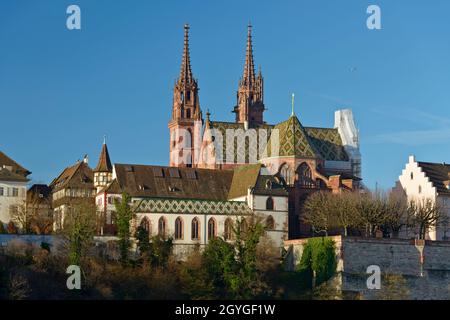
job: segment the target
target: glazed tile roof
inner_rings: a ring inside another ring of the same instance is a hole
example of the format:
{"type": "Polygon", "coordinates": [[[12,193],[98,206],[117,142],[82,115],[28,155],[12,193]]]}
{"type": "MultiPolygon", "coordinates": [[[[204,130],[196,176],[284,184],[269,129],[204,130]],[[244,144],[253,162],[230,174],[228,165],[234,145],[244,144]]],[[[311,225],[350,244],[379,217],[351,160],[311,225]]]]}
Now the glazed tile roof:
{"type": "MultiPolygon", "coordinates": [[[[300,158],[320,158],[321,156],[316,147],[311,141],[311,139],[296,116],[291,116],[288,120],[276,125],[274,128],[279,130],[279,156],[294,156],[300,158]]],[[[271,149],[273,136],[272,136],[268,143],[268,155],[272,156],[276,156],[271,149]]]]}
{"type": "Polygon", "coordinates": [[[267,142],[270,135],[271,130],[273,126],[265,124],[260,125],[249,129],[256,129],[256,144],[251,146],[250,152],[248,152],[250,143],[249,144],[249,139],[245,139],[245,143],[238,143],[235,138],[233,150],[234,154],[234,159],[227,159],[227,143],[229,142],[227,138],[227,130],[237,130],[241,129],[245,133],[244,123],[223,122],[213,121],[208,122],[210,128],[218,131],[222,134],[223,154],[223,161],[238,163],[238,155],[245,155],[245,163],[249,163],[249,154],[255,154],[258,161],[259,157],[259,148],[265,149],[265,145],[260,147],[260,141],[259,136],[261,133],[258,129],[265,129],[267,133],[267,142]]]}
{"type": "MultiPolygon", "coordinates": [[[[279,156],[294,156],[306,158],[314,158],[318,157],[331,161],[349,161],[348,155],[343,147],[341,138],[337,129],[329,128],[303,127],[297,117],[293,116],[287,120],[276,125],[265,124],[255,127],[258,137],[256,147],[254,146],[249,151],[249,139],[246,140],[244,145],[238,145],[235,141],[234,146],[234,159],[229,159],[233,162],[237,162],[237,154],[245,154],[245,162],[249,162],[249,153],[256,154],[259,161],[259,148],[265,148],[266,146],[260,146],[260,138],[258,129],[266,129],[267,134],[267,156],[272,154],[270,137],[272,136],[273,129],[279,129],[279,135],[280,147],[279,156]]],[[[244,130],[244,124],[240,123],[228,122],[209,121],[208,124],[210,128],[218,130],[222,134],[223,140],[223,161],[228,160],[226,156],[226,144],[227,146],[226,131],[229,129],[235,130],[240,129],[244,130]]]]}
{"type": "Polygon", "coordinates": [[[180,214],[184,213],[193,214],[213,214],[236,215],[250,215],[252,212],[245,202],[231,201],[196,200],[186,199],[143,199],[137,203],[133,209],[135,212],[144,213],[156,212],[159,213],[173,213],[180,214]]]}
{"type": "Polygon", "coordinates": [[[333,128],[325,128],[305,127],[305,129],[310,138],[311,141],[315,146],[325,160],[340,161],[349,161],[348,156],[344,149],[340,135],[337,129],[333,128]]]}
{"type": "Polygon", "coordinates": [[[440,163],[418,162],[418,166],[419,165],[436,188],[439,194],[443,194],[450,195],[450,189],[448,189],[446,185],[448,185],[450,178],[450,164],[440,163]]]}

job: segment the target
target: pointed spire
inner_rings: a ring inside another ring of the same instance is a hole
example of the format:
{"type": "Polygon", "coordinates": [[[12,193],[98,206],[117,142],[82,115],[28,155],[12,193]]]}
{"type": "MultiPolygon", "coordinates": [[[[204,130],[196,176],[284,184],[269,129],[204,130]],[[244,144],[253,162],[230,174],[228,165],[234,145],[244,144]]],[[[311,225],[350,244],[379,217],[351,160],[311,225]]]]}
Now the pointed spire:
{"type": "Polygon", "coordinates": [[[112,172],[112,166],[108,150],[106,143],[106,136],[104,136],[104,140],[98,163],[95,169],[94,168],[94,172],[112,172]]]}
{"type": "Polygon", "coordinates": [[[244,84],[246,85],[250,85],[254,83],[255,81],[255,73],[253,56],[252,39],[252,27],[250,23],[249,22],[248,29],[247,41],[246,54],[246,58],[244,68],[243,79],[242,79],[244,84]]]}
{"type": "Polygon", "coordinates": [[[180,75],[178,81],[186,83],[192,82],[193,78],[190,62],[189,43],[189,30],[190,28],[188,24],[185,24],[184,29],[184,45],[180,75]]]}

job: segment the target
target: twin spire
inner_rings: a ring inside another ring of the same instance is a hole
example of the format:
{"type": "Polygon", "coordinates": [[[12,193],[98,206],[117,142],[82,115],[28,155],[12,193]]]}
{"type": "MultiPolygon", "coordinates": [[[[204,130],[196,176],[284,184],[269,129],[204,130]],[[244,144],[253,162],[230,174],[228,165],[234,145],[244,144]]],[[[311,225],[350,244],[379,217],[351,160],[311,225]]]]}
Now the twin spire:
{"type": "Polygon", "coordinates": [[[246,52],[246,56],[243,75],[242,82],[243,85],[251,86],[255,81],[255,72],[253,55],[252,38],[252,27],[250,23],[248,26],[247,43],[246,52]]]}
{"type": "MultiPolygon", "coordinates": [[[[250,23],[248,26],[246,53],[245,63],[243,72],[242,83],[246,85],[250,85],[254,83],[256,78],[253,54],[252,35],[252,26],[250,23]]],[[[183,51],[182,60],[179,79],[180,82],[188,83],[193,80],[193,76],[190,62],[189,39],[189,24],[184,24],[184,44],[183,51]]]]}
{"type": "Polygon", "coordinates": [[[179,81],[181,82],[188,83],[192,82],[193,78],[193,76],[190,63],[189,42],[189,30],[190,28],[188,24],[185,24],[184,29],[184,46],[182,60],[180,74],[179,81]]]}
{"type": "MultiPolygon", "coordinates": [[[[263,113],[265,109],[263,101],[263,78],[260,70],[256,76],[253,54],[252,33],[252,27],[249,23],[247,31],[247,36],[246,53],[243,74],[239,82],[237,97],[237,103],[232,110],[236,115],[236,122],[257,126],[263,124],[263,113]]],[[[193,75],[190,62],[189,39],[189,25],[185,23],[184,30],[184,46],[180,74],[174,89],[174,99],[172,120],[189,119],[202,119],[201,114],[198,96],[198,87],[197,82],[193,75]]]]}

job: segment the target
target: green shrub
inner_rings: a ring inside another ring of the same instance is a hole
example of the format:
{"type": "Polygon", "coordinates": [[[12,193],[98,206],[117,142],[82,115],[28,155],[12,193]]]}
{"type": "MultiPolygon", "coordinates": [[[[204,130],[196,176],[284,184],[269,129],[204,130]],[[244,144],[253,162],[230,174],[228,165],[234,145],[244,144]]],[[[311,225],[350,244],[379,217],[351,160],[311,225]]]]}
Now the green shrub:
{"type": "Polygon", "coordinates": [[[306,288],[311,288],[312,284],[312,278],[315,271],[315,283],[316,286],[330,279],[335,274],[336,268],[335,244],[333,240],[329,238],[310,238],[304,247],[301,260],[297,270],[301,275],[302,282],[301,285],[306,288]]]}

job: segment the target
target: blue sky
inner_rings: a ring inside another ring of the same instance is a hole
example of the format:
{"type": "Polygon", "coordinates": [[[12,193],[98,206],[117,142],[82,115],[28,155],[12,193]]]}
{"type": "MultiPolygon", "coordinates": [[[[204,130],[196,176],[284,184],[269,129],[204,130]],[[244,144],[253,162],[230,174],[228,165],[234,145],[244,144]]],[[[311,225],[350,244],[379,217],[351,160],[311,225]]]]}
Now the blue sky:
{"type": "Polygon", "coordinates": [[[235,103],[237,83],[243,69],[247,23],[252,21],[255,62],[262,67],[265,85],[266,122],[273,123],[284,121],[290,114],[290,94],[296,93],[296,113],[304,126],[333,126],[335,109],[352,108],[359,129],[363,162],[363,177],[367,186],[392,187],[411,153],[423,161],[450,162],[450,43],[449,2],[445,0],[424,1],[332,0],[286,1],[240,1],[173,0],[169,1],[81,0],[2,0],[0,8],[0,149],[31,170],[33,183],[48,183],[65,167],[89,153],[91,165],[96,164],[104,134],[108,135],[108,145],[113,162],[168,165],[168,122],[170,115],[174,80],[178,76],[182,50],[184,22],[191,25],[191,58],[194,75],[199,81],[201,106],[204,112],[209,108],[213,119],[233,121],[232,107],[235,103]],[[66,8],[71,4],[80,5],[82,15],[82,30],[69,31],[66,27],[66,8]],[[380,5],[382,15],[382,30],[367,30],[367,7],[371,4],[380,5]]]}

